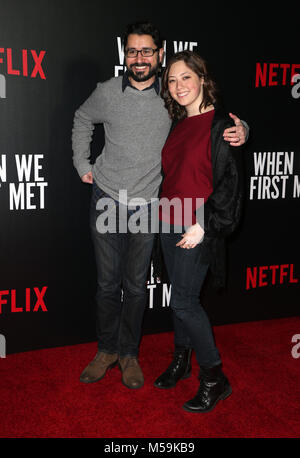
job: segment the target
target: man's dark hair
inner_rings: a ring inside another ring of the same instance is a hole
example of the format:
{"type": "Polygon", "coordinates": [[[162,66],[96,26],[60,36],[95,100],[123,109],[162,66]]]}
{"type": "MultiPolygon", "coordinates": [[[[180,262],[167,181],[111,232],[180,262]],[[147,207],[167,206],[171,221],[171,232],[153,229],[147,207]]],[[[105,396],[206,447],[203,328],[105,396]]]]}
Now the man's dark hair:
{"type": "Polygon", "coordinates": [[[152,37],[155,44],[158,48],[162,48],[163,46],[163,41],[160,32],[156,26],[150,22],[146,21],[141,21],[143,22],[138,22],[128,25],[126,29],[125,33],[123,37],[123,41],[124,49],[126,48],[128,37],[130,34],[145,35],[149,35],[152,37]]]}

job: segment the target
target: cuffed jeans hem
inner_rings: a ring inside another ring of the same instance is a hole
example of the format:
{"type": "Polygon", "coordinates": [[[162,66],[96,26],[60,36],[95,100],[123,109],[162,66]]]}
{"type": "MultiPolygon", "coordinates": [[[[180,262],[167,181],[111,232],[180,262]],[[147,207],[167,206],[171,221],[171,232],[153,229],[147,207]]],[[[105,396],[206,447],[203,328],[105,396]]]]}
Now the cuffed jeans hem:
{"type": "Polygon", "coordinates": [[[113,351],[114,350],[107,350],[103,348],[102,349],[100,345],[98,345],[98,351],[101,352],[112,355],[113,354],[118,354],[119,356],[119,358],[123,358],[127,357],[134,358],[138,358],[138,353],[130,352],[121,353],[117,350],[113,351]]]}
{"type": "Polygon", "coordinates": [[[197,354],[196,357],[199,367],[208,368],[212,368],[221,364],[222,364],[221,358],[213,362],[206,361],[200,362],[197,357],[197,354]]]}
{"type": "Polygon", "coordinates": [[[176,351],[192,350],[193,350],[193,347],[188,345],[179,345],[175,344],[174,349],[176,351]]]}
{"type": "Polygon", "coordinates": [[[98,351],[101,352],[112,355],[113,354],[119,354],[118,350],[107,350],[103,348],[99,345],[98,346],[98,351]]]}
{"type": "Polygon", "coordinates": [[[211,369],[217,366],[222,365],[222,361],[220,359],[219,361],[212,364],[202,364],[201,363],[200,368],[208,369],[211,369]]]}
{"type": "Polygon", "coordinates": [[[119,358],[122,359],[126,357],[133,358],[138,358],[138,354],[128,353],[123,353],[125,354],[121,353],[123,354],[119,354],[119,358]]]}

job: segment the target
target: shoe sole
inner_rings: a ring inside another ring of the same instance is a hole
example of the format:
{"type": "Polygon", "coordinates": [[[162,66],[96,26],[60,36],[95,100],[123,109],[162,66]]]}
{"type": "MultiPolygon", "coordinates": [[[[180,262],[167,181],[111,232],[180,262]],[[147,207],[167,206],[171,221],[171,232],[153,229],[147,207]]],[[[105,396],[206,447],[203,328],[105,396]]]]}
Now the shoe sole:
{"type": "Polygon", "coordinates": [[[171,385],[167,386],[161,386],[157,384],[154,381],[154,386],[160,389],[169,389],[175,387],[180,380],[183,380],[189,378],[191,375],[191,370],[189,373],[181,377],[178,381],[171,385]]]}
{"type": "Polygon", "coordinates": [[[80,382],[87,384],[94,383],[103,379],[107,372],[108,371],[116,366],[118,362],[118,360],[115,361],[115,362],[109,365],[102,376],[96,379],[92,380],[85,380],[80,378],[80,382]]]}
{"type": "Polygon", "coordinates": [[[232,389],[230,386],[226,391],[219,396],[214,403],[209,409],[203,410],[197,410],[191,409],[188,407],[184,405],[183,406],[182,408],[186,411],[190,413],[206,413],[210,412],[214,409],[216,405],[220,400],[224,400],[229,397],[232,393],[232,389]]]}
{"type": "Polygon", "coordinates": [[[142,384],[138,386],[133,386],[135,387],[126,384],[123,380],[122,378],[122,384],[128,388],[131,389],[138,389],[143,387],[144,383],[142,383],[142,384]]]}

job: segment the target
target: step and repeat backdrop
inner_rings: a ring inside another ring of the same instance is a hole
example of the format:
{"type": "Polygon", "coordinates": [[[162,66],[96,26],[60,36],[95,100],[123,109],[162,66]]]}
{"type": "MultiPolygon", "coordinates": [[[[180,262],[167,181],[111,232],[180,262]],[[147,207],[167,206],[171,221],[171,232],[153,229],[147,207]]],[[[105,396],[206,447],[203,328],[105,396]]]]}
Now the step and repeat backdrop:
{"type": "MultiPolygon", "coordinates": [[[[180,11],[172,2],[131,2],[92,0],[8,0],[0,0],[0,323],[2,353],[5,344],[7,354],[35,349],[95,341],[94,300],[96,289],[96,270],[89,230],[89,206],[91,187],[81,182],[72,163],[71,133],[74,113],[96,87],[97,82],[122,74],[124,70],[124,55],[121,40],[126,24],[139,20],[151,20],[160,28],[165,39],[165,62],[174,52],[184,49],[194,50],[207,59],[221,92],[226,109],[247,121],[250,127],[250,136],[243,153],[245,198],[243,219],[237,232],[228,240],[228,281],[225,291],[215,292],[208,277],[202,295],[202,301],[214,325],[300,315],[299,293],[300,273],[299,248],[300,143],[299,131],[300,109],[300,59],[294,19],[298,12],[270,11],[264,15],[243,3],[243,9],[199,3],[180,11]]],[[[150,269],[148,285],[149,300],[144,321],[144,334],[172,330],[172,323],[169,305],[171,286],[166,278],[156,284],[150,269]]],[[[95,130],[92,146],[92,161],[102,150],[104,138],[103,129],[100,124],[95,130]]]]}

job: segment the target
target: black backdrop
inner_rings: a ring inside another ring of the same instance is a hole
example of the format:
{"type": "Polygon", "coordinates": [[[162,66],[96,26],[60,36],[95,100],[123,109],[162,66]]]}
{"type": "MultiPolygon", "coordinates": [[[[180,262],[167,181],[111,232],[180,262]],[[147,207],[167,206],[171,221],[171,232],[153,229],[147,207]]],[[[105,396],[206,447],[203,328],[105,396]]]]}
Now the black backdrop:
{"type": "MultiPolygon", "coordinates": [[[[0,228],[0,332],[6,339],[7,353],[85,342],[95,340],[94,311],[95,267],[88,225],[90,186],[82,184],[72,164],[71,133],[74,112],[89,95],[99,81],[103,81],[121,72],[123,62],[119,40],[127,23],[146,18],[155,22],[161,29],[166,40],[166,58],[181,46],[195,49],[208,60],[221,90],[226,108],[247,121],[252,129],[243,157],[245,172],[245,209],[242,224],[228,245],[229,272],[227,290],[217,294],[207,280],[201,299],[214,325],[299,315],[299,155],[300,151],[299,128],[300,84],[291,85],[292,73],[300,72],[297,31],[299,15],[296,5],[288,11],[270,9],[266,14],[243,1],[243,7],[200,3],[177,6],[172,2],[132,2],[88,0],[0,0],[0,228]],[[27,174],[18,173],[18,166],[27,166],[27,174]]],[[[172,330],[171,318],[167,297],[169,286],[166,278],[161,285],[153,283],[149,272],[149,305],[145,314],[144,333],[152,333],[172,330]]],[[[93,158],[101,151],[103,140],[102,126],[97,126],[92,147],[93,158]]]]}

